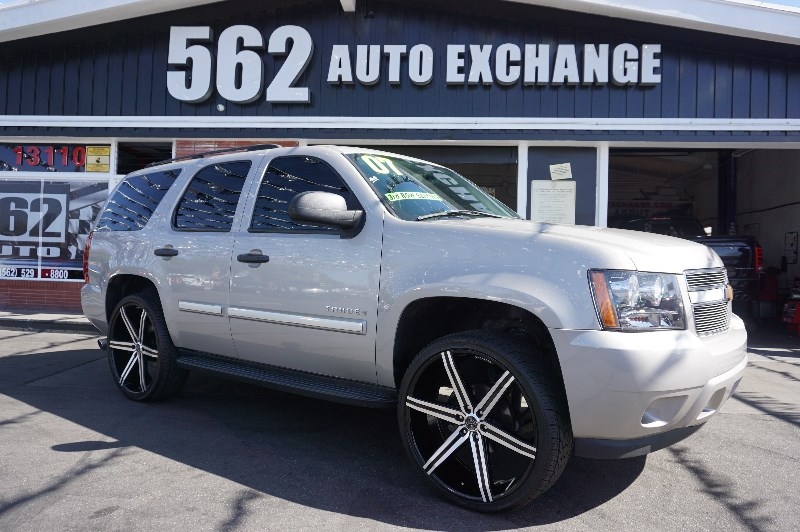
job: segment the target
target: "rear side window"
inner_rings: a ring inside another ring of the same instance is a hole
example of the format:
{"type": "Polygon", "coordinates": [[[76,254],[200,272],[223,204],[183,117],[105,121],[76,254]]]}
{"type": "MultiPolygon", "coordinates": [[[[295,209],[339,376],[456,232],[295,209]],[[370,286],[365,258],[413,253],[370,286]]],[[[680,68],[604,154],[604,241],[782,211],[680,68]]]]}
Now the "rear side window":
{"type": "Polygon", "coordinates": [[[180,173],[180,170],[170,170],[133,176],[124,180],[109,200],[95,227],[95,231],[136,231],[141,229],[145,226],[165,195],[180,173]]]}
{"type": "Polygon", "coordinates": [[[230,231],[241,192],[251,165],[251,161],[239,161],[211,165],[203,168],[194,176],[177,206],[174,217],[174,227],[179,230],[225,232],[230,231]]]}
{"type": "Polygon", "coordinates": [[[360,208],[357,201],[337,172],[326,163],[315,158],[294,156],[278,158],[271,162],[264,175],[257,196],[249,232],[296,232],[333,233],[342,231],[339,227],[306,224],[292,220],[288,213],[288,207],[292,198],[299,193],[309,191],[323,191],[338,194],[345,198],[349,210],[360,208]]]}

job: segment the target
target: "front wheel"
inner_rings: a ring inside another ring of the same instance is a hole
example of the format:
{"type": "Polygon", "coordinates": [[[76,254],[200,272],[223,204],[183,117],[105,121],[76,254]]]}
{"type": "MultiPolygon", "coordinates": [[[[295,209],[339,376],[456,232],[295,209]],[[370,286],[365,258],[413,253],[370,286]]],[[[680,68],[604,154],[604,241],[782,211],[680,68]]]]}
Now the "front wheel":
{"type": "Polygon", "coordinates": [[[484,331],[472,331],[443,337],[424,348],[412,362],[400,386],[399,417],[401,436],[407,452],[418,469],[439,492],[454,502],[478,511],[490,512],[504,510],[527,503],[548,489],[560,476],[572,451],[572,436],[563,399],[552,371],[532,348],[514,338],[484,331]]]}
{"type": "Polygon", "coordinates": [[[108,357],[112,375],[121,391],[130,399],[137,401],[147,401],[167,398],[177,393],[183,385],[188,375],[187,371],[178,367],[176,362],[177,354],[168,331],[158,299],[149,292],[127,295],[118,304],[112,313],[109,325],[108,357]]]}

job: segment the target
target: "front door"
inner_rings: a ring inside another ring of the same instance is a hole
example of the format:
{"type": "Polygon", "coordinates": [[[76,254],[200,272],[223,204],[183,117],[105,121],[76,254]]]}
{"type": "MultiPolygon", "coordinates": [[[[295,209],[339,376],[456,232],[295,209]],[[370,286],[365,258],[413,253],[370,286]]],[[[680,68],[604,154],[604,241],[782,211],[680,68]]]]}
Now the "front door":
{"type": "Polygon", "coordinates": [[[322,160],[309,157],[292,156],[275,158],[267,168],[250,207],[249,225],[238,232],[233,252],[229,314],[234,342],[239,356],[244,359],[276,366],[371,383],[376,381],[375,358],[376,323],[382,224],[380,219],[369,219],[357,234],[344,236],[341,229],[331,226],[314,226],[293,221],[288,214],[289,202],[297,193],[314,190],[333,192],[345,197],[349,209],[360,208],[358,201],[335,170],[322,160]]]}

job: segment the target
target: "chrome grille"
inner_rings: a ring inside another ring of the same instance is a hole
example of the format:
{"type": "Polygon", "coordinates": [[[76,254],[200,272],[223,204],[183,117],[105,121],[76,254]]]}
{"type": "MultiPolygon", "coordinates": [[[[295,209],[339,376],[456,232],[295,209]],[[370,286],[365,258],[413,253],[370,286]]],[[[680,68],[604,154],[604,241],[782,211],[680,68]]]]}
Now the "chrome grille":
{"type": "Polygon", "coordinates": [[[690,291],[699,291],[717,288],[725,288],[728,282],[727,277],[727,271],[723,268],[714,268],[716,269],[693,270],[689,270],[685,272],[687,283],[690,291]]]}
{"type": "Polygon", "coordinates": [[[714,268],[712,269],[690,270],[684,272],[690,294],[690,299],[695,302],[692,306],[696,334],[703,336],[723,332],[729,329],[731,320],[731,314],[729,302],[725,298],[723,290],[727,287],[728,283],[726,268],[714,268]]]}
{"type": "Polygon", "coordinates": [[[693,306],[695,326],[698,335],[708,335],[724,331],[728,329],[730,325],[730,314],[727,301],[716,302],[693,306]]]}

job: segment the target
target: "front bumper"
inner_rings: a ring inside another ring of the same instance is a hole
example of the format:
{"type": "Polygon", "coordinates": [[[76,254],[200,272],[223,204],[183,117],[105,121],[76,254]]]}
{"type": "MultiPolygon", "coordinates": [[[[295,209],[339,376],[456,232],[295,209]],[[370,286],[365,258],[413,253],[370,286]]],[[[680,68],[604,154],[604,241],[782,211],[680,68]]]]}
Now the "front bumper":
{"type": "Polygon", "coordinates": [[[584,458],[605,459],[612,459],[627,458],[644,455],[667,447],[684,439],[696,432],[703,424],[674,429],[666,432],[657,433],[649,436],[639,438],[623,440],[583,438],[576,438],[574,447],[576,455],[584,458]]]}
{"type": "Polygon", "coordinates": [[[686,437],[718,412],[736,388],[747,365],[746,334],[742,321],[734,316],[729,330],[723,333],[700,338],[690,331],[657,331],[634,333],[598,331],[551,330],[561,365],[576,445],[576,455],[611,458],[644,454],[672,444],[686,437]]]}

